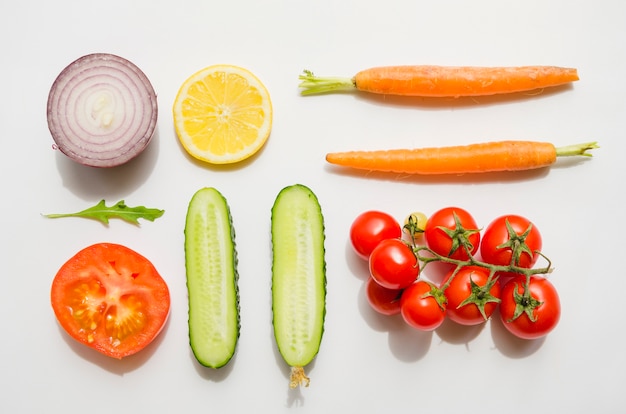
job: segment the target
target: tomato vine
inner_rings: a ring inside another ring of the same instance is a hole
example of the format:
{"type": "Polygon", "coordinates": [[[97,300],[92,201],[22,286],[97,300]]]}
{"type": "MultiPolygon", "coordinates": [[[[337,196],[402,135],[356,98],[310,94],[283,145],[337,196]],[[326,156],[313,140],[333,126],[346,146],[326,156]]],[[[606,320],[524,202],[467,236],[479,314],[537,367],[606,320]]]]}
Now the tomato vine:
{"type": "MultiPolygon", "coordinates": [[[[455,276],[462,268],[471,266],[483,268],[489,270],[489,280],[484,286],[476,286],[472,288],[473,293],[472,298],[468,298],[465,303],[475,303],[484,315],[484,304],[490,300],[500,301],[496,298],[489,298],[489,291],[497,279],[499,273],[511,273],[524,275],[526,280],[522,294],[515,292],[516,311],[513,318],[514,319],[525,313],[533,320],[533,311],[542,303],[530,297],[529,283],[531,275],[544,275],[552,272],[553,268],[550,259],[540,251],[531,251],[525,240],[532,227],[532,222],[522,235],[518,235],[507,220],[506,224],[509,231],[509,241],[500,246],[510,248],[512,252],[511,262],[507,265],[500,265],[492,264],[479,260],[472,252],[475,246],[469,241],[469,236],[478,230],[472,229],[466,229],[455,215],[455,229],[441,228],[452,240],[453,252],[458,248],[464,249],[468,259],[457,259],[438,253],[428,246],[419,244],[415,241],[420,239],[418,235],[424,232],[413,215],[409,215],[407,222],[403,227],[403,231],[409,236],[406,242],[413,251],[417,259],[422,265],[422,272],[429,263],[442,262],[455,266],[453,273],[439,289],[443,292],[451,284],[455,276]],[[537,254],[544,258],[547,262],[546,267],[534,268],[528,268],[517,265],[518,260],[522,253],[537,254]]],[[[430,293],[439,301],[444,300],[445,296],[430,293]]]]}
{"type": "Polygon", "coordinates": [[[400,314],[409,325],[422,330],[435,330],[446,317],[462,325],[474,325],[487,321],[499,306],[501,319],[508,331],[521,338],[530,339],[545,335],[555,327],[560,315],[560,303],[556,290],[546,277],[553,269],[551,260],[541,252],[541,235],[532,222],[521,216],[507,215],[496,218],[484,229],[480,229],[467,211],[457,207],[445,207],[427,218],[422,212],[410,214],[401,226],[396,221],[387,221],[383,228],[392,234],[398,226],[402,232],[392,240],[380,240],[380,235],[372,232],[381,212],[366,212],[357,219],[362,224],[351,228],[352,241],[357,255],[367,240],[373,252],[369,256],[359,255],[369,261],[370,277],[367,290],[368,300],[374,310],[387,315],[400,314]],[[442,281],[436,284],[422,275],[425,269],[436,262],[443,263],[448,270],[442,281]],[[535,266],[538,257],[546,261],[544,266],[535,266]]]}

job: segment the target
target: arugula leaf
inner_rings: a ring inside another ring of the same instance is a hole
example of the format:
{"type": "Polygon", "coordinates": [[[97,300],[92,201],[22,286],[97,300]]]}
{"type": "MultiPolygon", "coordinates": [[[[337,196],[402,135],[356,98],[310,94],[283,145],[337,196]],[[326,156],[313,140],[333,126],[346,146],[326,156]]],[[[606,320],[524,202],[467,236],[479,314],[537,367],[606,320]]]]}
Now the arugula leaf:
{"type": "Polygon", "coordinates": [[[139,225],[139,219],[143,219],[153,221],[163,215],[164,210],[152,208],[147,208],[143,206],[132,207],[128,207],[123,200],[122,200],[111,206],[106,206],[104,199],[94,206],[78,212],[73,213],[55,214],[47,214],[43,217],[52,218],[77,217],[94,219],[108,225],[110,218],[118,218],[133,224],[139,225]]]}

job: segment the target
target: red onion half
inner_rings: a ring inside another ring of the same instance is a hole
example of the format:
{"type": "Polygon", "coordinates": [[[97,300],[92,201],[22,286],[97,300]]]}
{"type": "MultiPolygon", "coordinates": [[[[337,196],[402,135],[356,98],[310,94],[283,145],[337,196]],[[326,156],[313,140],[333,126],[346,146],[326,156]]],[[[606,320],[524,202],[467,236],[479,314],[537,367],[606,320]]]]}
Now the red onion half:
{"type": "Polygon", "coordinates": [[[140,154],[147,146],[153,137],[156,126],[158,112],[156,94],[146,75],[136,65],[121,57],[104,53],[97,53],[84,56],[71,63],[61,72],[52,85],[48,98],[47,107],[48,126],[57,147],[61,152],[80,164],[96,167],[112,167],[123,164],[140,154]]]}

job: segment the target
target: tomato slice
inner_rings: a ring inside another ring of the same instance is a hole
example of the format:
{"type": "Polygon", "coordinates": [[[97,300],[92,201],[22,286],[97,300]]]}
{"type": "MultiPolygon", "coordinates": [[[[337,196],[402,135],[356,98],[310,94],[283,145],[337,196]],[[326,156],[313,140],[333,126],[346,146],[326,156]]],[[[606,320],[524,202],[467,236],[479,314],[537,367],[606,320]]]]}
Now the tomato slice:
{"type": "Polygon", "coordinates": [[[58,271],[53,281],[51,291],[51,303],[57,319],[66,332],[74,339],[110,357],[121,359],[143,349],[160,333],[168,317],[170,308],[170,298],[168,286],[150,261],[138,253],[122,245],[107,243],[98,243],[85,248],[67,261],[58,271]]]}

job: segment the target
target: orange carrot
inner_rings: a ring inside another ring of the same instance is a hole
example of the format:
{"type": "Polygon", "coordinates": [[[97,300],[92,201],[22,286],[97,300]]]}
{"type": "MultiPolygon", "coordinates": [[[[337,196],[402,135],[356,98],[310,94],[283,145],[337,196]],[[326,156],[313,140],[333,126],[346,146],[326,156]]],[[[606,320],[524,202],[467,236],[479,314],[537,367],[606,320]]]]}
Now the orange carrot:
{"type": "Polygon", "coordinates": [[[520,141],[498,141],[460,146],[438,147],[373,151],[356,151],[328,153],[325,158],[329,163],[363,170],[409,174],[420,174],[425,175],[478,173],[502,171],[515,171],[535,169],[549,166],[556,162],[557,157],[570,156],[591,156],[587,151],[598,147],[597,142],[592,142],[556,148],[553,144],[544,142],[520,141]]]}
{"type": "Polygon", "coordinates": [[[356,90],[379,94],[430,97],[457,97],[480,96],[530,91],[569,83],[579,80],[577,69],[552,66],[489,67],[461,66],[444,66],[422,65],[420,66],[395,66],[370,68],[359,72],[352,78],[330,77],[315,77],[311,71],[306,71],[299,77],[303,95],[345,90],[356,90]]]}

